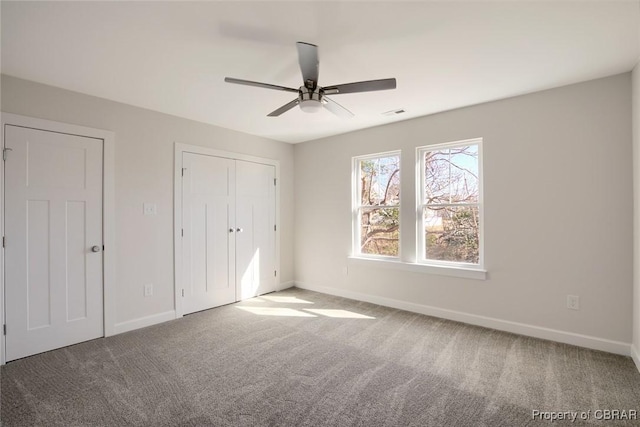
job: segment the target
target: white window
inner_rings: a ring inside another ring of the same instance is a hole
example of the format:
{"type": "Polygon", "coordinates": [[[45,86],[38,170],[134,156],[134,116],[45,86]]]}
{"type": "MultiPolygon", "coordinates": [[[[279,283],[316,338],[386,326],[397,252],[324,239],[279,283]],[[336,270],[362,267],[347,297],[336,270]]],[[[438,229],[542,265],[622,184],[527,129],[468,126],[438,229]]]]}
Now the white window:
{"type": "Polygon", "coordinates": [[[418,184],[417,219],[418,224],[417,253],[418,262],[430,264],[483,269],[482,232],[482,209],[481,138],[444,144],[434,145],[418,148],[417,153],[419,171],[418,184]]]}
{"type": "Polygon", "coordinates": [[[390,152],[354,158],[353,217],[353,240],[354,256],[399,258],[400,249],[400,152],[390,152]]]}

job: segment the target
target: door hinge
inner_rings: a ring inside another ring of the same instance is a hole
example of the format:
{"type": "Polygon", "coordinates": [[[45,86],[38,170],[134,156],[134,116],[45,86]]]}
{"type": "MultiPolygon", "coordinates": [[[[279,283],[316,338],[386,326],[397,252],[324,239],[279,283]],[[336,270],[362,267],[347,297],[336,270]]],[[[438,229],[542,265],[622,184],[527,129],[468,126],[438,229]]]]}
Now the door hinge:
{"type": "Polygon", "coordinates": [[[182,289],[182,297],[184,297],[184,289],[182,289]]]}
{"type": "Polygon", "coordinates": [[[5,236],[3,236],[2,239],[2,247],[5,248],[5,236]]]}
{"type": "Polygon", "coordinates": [[[6,324],[3,324],[3,335],[6,335],[6,324]]]}
{"type": "Polygon", "coordinates": [[[277,275],[277,271],[275,269],[274,271],[274,277],[278,276],[277,275]]]}
{"type": "Polygon", "coordinates": [[[184,234],[184,229],[181,229],[181,235],[183,238],[184,234]]]}
{"type": "Polygon", "coordinates": [[[274,181],[274,186],[278,185],[276,184],[277,180],[275,177],[273,181],[274,181]]]}
{"type": "Polygon", "coordinates": [[[181,176],[184,176],[184,171],[185,173],[186,168],[182,168],[181,171],[181,176]]]}
{"type": "Polygon", "coordinates": [[[277,231],[276,225],[274,225],[274,231],[277,231]]]}
{"type": "Polygon", "coordinates": [[[4,148],[3,151],[3,156],[2,154],[3,160],[4,161],[8,160],[7,159],[7,153],[8,151],[12,151],[12,149],[10,148],[4,148]]]}

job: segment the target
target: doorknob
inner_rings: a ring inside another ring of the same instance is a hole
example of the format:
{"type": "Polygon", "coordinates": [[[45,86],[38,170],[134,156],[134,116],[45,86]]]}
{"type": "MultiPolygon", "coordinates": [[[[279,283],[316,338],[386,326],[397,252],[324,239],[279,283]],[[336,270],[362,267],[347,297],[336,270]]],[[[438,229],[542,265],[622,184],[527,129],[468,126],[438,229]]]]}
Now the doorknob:
{"type": "Polygon", "coordinates": [[[231,227],[229,230],[230,233],[233,233],[234,231],[233,227],[232,229],[231,227]]]}
{"type": "Polygon", "coordinates": [[[92,245],[91,251],[95,253],[96,252],[100,252],[101,248],[99,247],[101,246],[95,245],[93,247],[92,245]]]}
{"type": "Polygon", "coordinates": [[[240,233],[241,232],[244,230],[241,228],[237,228],[236,231],[240,233]]]}

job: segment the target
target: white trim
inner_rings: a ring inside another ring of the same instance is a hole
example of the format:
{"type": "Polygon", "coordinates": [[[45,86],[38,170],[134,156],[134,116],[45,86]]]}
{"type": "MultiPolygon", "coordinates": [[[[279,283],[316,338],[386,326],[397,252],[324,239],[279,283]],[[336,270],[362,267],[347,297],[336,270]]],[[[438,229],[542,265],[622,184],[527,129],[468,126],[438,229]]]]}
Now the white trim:
{"type": "Polygon", "coordinates": [[[150,326],[172,320],[176,318],[174,309],[166,312],[156,314],[134,319],[116,324],[114,328],[114,334],[118,334],[142,328],[150,326]]]}
{"type": "Polygon", "coordinates": [[[437,150],[439,149],[454,148],[461,146],[477,144],[479,141],[482,142],[483,138],[481,137],[477,137],[468,139],[439,143],[427,144],[416,148],[421,149],[425,149],[429,152],[429,149],[433,149],[437,150]]]}
{"type": "Polygon", "coordinates": [[[280,283],[281,271],[280,246],[280,235],[281,231],[280,216],[280,164],[279,160],[263,158],[249,155],[224,151],[206,147],[176,142],[174,150],[174,296],[175,318],[183,317],[183,312],[181,292],[182,286],[182,253],[181,249],[182,211],[182,156],[183,152],[221,157],[229,159],[246,161],[274,166],[276,183],[275,194],[275,217],[276,233],[275,237],[276,263],[276,290],[284,289],[280,283]]]}
{"type": "Polygon", "coordinates": [[[635,365],[639,372],[640,372],[640,353],[633,344],[631,344],[630,349],[631,357],[635,364],[635,365]]]}
{"type": "Polygon", "coordinates": [[[295,282],[293,281],[290,281],[286,282],[280,283],[277,289],[277,291],[280,291],[294,287],[295,287],[295,282]]]}
{"type": "Polygon", "coordinates": [[[455,321],[537,338],[608,352],[627,356],[631,356],[631,347],[630,343],[616,341],[526,324],[446,309],[387,298],[334,288],[313,285],[296,281],[296,287],[318,292],[366,302],[455,321]]]}
{"type": "Polygon", "coordinates": [[[116,290],[116,235],[115,231],[116,217],[115,172],[115,135],[112,131],[108,133],[112,136],[105,136],[104,141],[103,164],[103,244],[105,249],[103,253],[103,258],[104,264],[103,268],[104,292],[104,328],[105,338],[115,334],[116,315],[117,311],[116,290]]]}
{"type": "MultiPolygon", "coordinates": [[[[103,295],[104,335],[109,336],[115,334],[116,304],[116,297],[115,276],[116,270],[115,259],[115,165],[115,133],[110,131],[86,127],[7,113],[0,113],[1,131],[1,147],[4,148],[4,125],[12,125],[82,136],[103,140],[103,244],[105,248],[103,256],[103,295]]],[[[4,235],[4,162],[0,161],[0,198],[2,205],[0,212],[0,224],[1,234],[4,235]]],[[[2,263],[0,267],[0,319],[4,320],[4,250],[2,250],[2,263]]],[[[5,364],[5,336],[0,341],[0,364],[5,364]]]]}
{"type": "Polygon", "coordinates": [[[430,265],[419,263],[412,263],[395,260],[379,259],[350,256],[348,259],[348,265],[361,266],[371,268],[386,268],[421,273],[464,278],[479,280],[486,280],[487,276],[487,271],[482,269],[457,267],[446,265],[430,265]]]}
{"type": "Polygon", "coordinates": [[[174,149],[174,306],[175,318],[179,318],[183,316],[182,298],[181,295],[182,259],[181,241],[182,237],[182,159],[183,149],[176,143],[174,149]]]}

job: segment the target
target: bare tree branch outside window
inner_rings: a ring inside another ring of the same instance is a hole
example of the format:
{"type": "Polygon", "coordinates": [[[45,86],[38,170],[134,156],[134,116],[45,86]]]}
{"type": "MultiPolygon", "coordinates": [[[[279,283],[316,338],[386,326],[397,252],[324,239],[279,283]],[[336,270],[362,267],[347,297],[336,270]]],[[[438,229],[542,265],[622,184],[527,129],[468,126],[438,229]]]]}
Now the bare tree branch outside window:
{"type": "Polygon", "coordinates": [[[450,261],[475,264],[479,264],[479,232],[480,228],[479,207],[479,170],[478,161],[479,145],[470,145],[422,152],[422,164],[424,168],[424,184],[422,206],[425,238],[424,257],[428,260],[450,261]]]}
{"type": "Polygon", "coordinates": [[[360,193],[358,211],[360,227],[360,253],[388,256],[399,256],[399,236],[400,188],[400,155],[392,155],[383,157],[363,159],[358,161],[360,193]]]}

